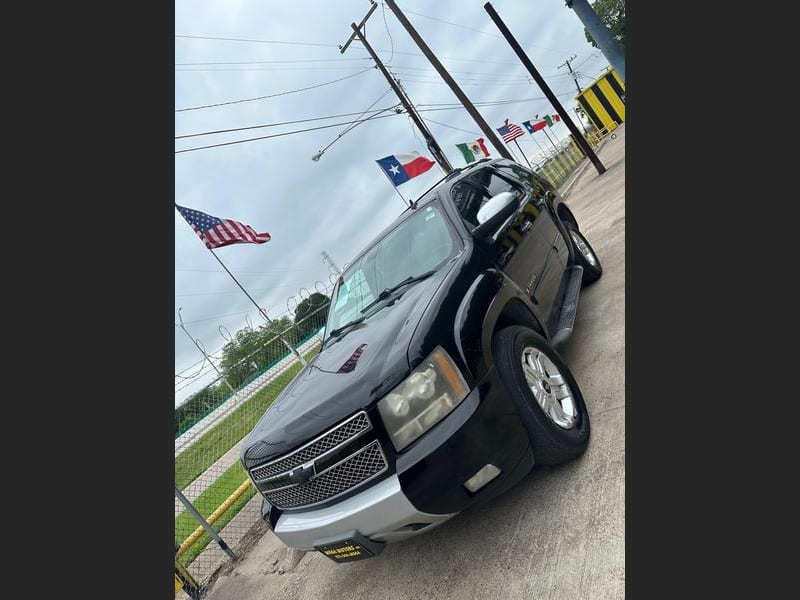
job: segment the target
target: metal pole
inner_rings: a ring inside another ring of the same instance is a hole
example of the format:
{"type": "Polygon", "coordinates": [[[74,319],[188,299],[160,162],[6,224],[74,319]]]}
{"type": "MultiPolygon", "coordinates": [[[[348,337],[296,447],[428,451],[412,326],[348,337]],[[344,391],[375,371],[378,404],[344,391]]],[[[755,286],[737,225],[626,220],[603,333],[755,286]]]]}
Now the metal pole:
{"type": "MultiPolygon", "coordinates": [[[[209,251],[242,291],[254,305],[262,316],[270,325],[274,323],[267,315],[265,310],[259,306],[255,300],[252,297],[233,275],[225,265],[209,247],[209,251]]],[[[303,366],[307,365],[306,361],[298,351],[294,348],[278,333],[278,336],[287,348],[300,362],[303,366]]]]}
{"type": "Polygon", "coordinates": [[[389,7],[420,49],[447,84],[479,127],[486,137],[496,149],[501,156],[510,160],[514,159],[507,147],[502,143],[493,130],[483,118],[471,102],[430,49],[393,0],[385,0],[385,4],[389,7]]]}
{"type": "Polygon", "coordinates": [[[544,150],[538,142],[538,140],[536,139],[534,134],[531,134],[531,136],[539,148],[542,155],[543,158],[544,156],[544,150]]]}
{"type": "Polygon", "coordinates": [[[351,27],[354,31],[353,35],[359,39],[375,63],[390,85],[392,89],[400,100],[412,120],[423,135],[430,151],[434,158],[447,175],[454,170],[449,162],[443,151],[436,141],[432,134],[416,112],[415,109],[408,98],[384,65],[364,36],[359,28],[355,23],[351,23],[351,27]]]}
{"type": "Polygon", "coordinates": [[[549,135],[545,129],[542,129],[543,132],[546,136],[550,142],[553,146],[555,151],[558,152],[558,149],[549,135]]]}
{"type": "Polygon", "coordinates": [[[578,117],[578,121],[581,126],[581,128],[583,131],[584,135],[588,133],[584,125],[577,108],[575,108],[574,111],[575,112],[577,117],[578,117]]]}
{"type": "Polygon", "coordinates": [[[407,202],[399,191],[397,187],[385,171],[378,165],[378,167],[387,179],[392,187],[393,187],[398,196],[400,197],[403,202],[405,207],[408,208],[410,207],[410,202],[407,202]]]}
{"type": "Polygon", "coordinates": [[[327,252],[323,250],[321,253],[323,259],[335,273],[337,276],[341,276],[342,272],[327,252]]]}
{"type": "Polygon", "coordinates": [[[566,0],[566,6],[574,11],[596,43],[598,47],[608,61],[618,73],[623,82],[625,81],[625,58],[623,53],[617,42],[612,36],[610,32],[590,5],[587,0],[566,0]]]}
{"type": "Polygon", "coordinates": [[[225,542],[213,528],[181,492],[176,486],[175,488],[175,494],[181,502],[186,508],[218,544],[220,547],[231,559],[236,560],[237,556],[228,546],[225,542]]]}
{"type": "Polygon", "coordinates": [[[216,366],[204,350],[187,330],[183,322],[181,313],[182,307],[179,307],[178,314],[180,323],[179,326],[203,355],[206,360],[207,360],[229,388],[231,392],[235,394],[237,392],[216,366]]]}
{"type": "MultiPolygon", "coordinates": [[[[523,64],[536,81],[539,86],[578,142],[581,148],[600,174],[604,173],[606,169],[573,122],[557,98],[541,76],[517,41],[489,2],[483,6],[523,64]]],[[[389,5],[393,4],[393,0],[386,0],[389,5]]]]}
{"type": "Polygon", "coordinates": [[[533,169],[533,168],[530,163],[530,162],[524,152],[519,145],[517,140],[515,139],[513,140],[519,151],[522,155],[529,167],[529,168],[533,169]]]}

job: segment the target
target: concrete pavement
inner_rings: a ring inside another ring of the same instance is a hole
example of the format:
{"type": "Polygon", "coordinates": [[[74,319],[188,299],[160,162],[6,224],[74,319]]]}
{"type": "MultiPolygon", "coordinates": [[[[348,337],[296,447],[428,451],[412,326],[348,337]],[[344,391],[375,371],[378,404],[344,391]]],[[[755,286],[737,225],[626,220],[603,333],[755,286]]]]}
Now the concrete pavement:
{"type": "Polygon", "coordinates": [[[365,561],[338,565],[317,553],[300,553],[286,549],[261,523],[262,536],[248,554],[220,576],[207,595],[208,600],[326,599],[351,600],[370,598],[409,600],[436,598],[456,600],[498,598],[573,599],[618,599],[624,597],[625,353],[625,282],[624,125],[598,151],[608,171],[600,177],[590,165],[571,185],[566,200],[603,263],[604,277],[581,292],[575,332],[561,351],[580,385],[590,413],[592,432],[588,451],[578,460],[561,466],[536,468],[526,479],[487,506],[462,513],[433,531],[401,543],[388,545],[383,554],[365,561]]]}

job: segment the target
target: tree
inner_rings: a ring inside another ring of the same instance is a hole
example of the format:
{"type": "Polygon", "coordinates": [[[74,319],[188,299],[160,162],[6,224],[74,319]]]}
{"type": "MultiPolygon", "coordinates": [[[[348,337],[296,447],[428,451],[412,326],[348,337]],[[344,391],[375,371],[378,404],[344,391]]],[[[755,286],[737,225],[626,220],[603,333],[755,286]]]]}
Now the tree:
{"type": "Polygon", "coordinates": [[[329,296],[315,292],[306,299],[299,303],[296,309],[294,321],[296,325],[298,335],[300,340],[304,340],[310,335],[324,326],[327,315],[327,307],[330,301],[329,296]]]}
{"type": "MultiPolygon", "coordinates": [[[[609,30],[612,36],[618,43],[623,54],[625,50],[625,4],[624,0],[596,0],[591,6],[603,23],[609,30]]],[[[588,30],[584,29],[586,38],[594,47],[598,47],[588,30]]]]}
{"type": "Polygon", "coordinates": [[[284,316],[256,329],[245,328],[237,331],[233,339],[224,346],[222,350],[223,355],[220,366],[224,375],[234,388],[239,387],[265,368],[270,366],[288,354],[288,350],[278,336],[280,333],[289,344],[296,345],[300,339],[289,317],[284,316]]]}

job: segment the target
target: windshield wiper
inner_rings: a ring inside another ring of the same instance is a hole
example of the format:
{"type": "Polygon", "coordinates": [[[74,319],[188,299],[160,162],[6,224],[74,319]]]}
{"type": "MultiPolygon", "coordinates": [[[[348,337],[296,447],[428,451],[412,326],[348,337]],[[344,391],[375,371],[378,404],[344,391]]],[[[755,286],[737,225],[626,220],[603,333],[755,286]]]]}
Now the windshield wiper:
{"type": "MultiPolygon", "coordinates": [[[[393,293],[402,287],[422,280],[434,274],[437,271],[434,269],[415,276],[410,276],[392,287],[384,289],[377,298],[360,311],[364,313],[378,303],[387,299],[393,293]]],[[[326,341],[332,338],[337,337],[342,334],[346,330],[362,322],[371,315],[365,315],[348,322],[341,326],[332,330],[327,336],[326,341]]]]}
{"type": "Polygon", "coordinates": [[[364,321],[367,316],[363,316],[348,322],[341,326],[332,330],[329,334],[329,338],[338,336],[342,333],[347,329],[364,321]]]}
{"type": "Polygon", "coordinates": [[[405,286],[422,280],[430,276],[437,271],[433,269],[418,275],[409,277],[391,287],[384,289],[378,296],[378,297],[361,310],[362,314],[378,303],[388,298],[392,293],[405,286]]]}

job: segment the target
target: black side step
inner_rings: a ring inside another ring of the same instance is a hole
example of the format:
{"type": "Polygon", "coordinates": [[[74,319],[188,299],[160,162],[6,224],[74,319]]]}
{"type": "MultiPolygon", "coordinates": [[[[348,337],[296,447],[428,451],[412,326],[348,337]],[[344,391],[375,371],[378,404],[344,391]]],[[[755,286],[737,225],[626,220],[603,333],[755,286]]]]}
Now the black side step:
{"type": "Polygon", "coordinates": [[[552,338],[552,342],[553,346],[557,346],[567,340],[572,335],[577,310],[578,300],[582,283],[583,271],[583,267],[577,265],[570,267],[564,274],[568,278],[561,305],[559,319],[552,338]]]}

